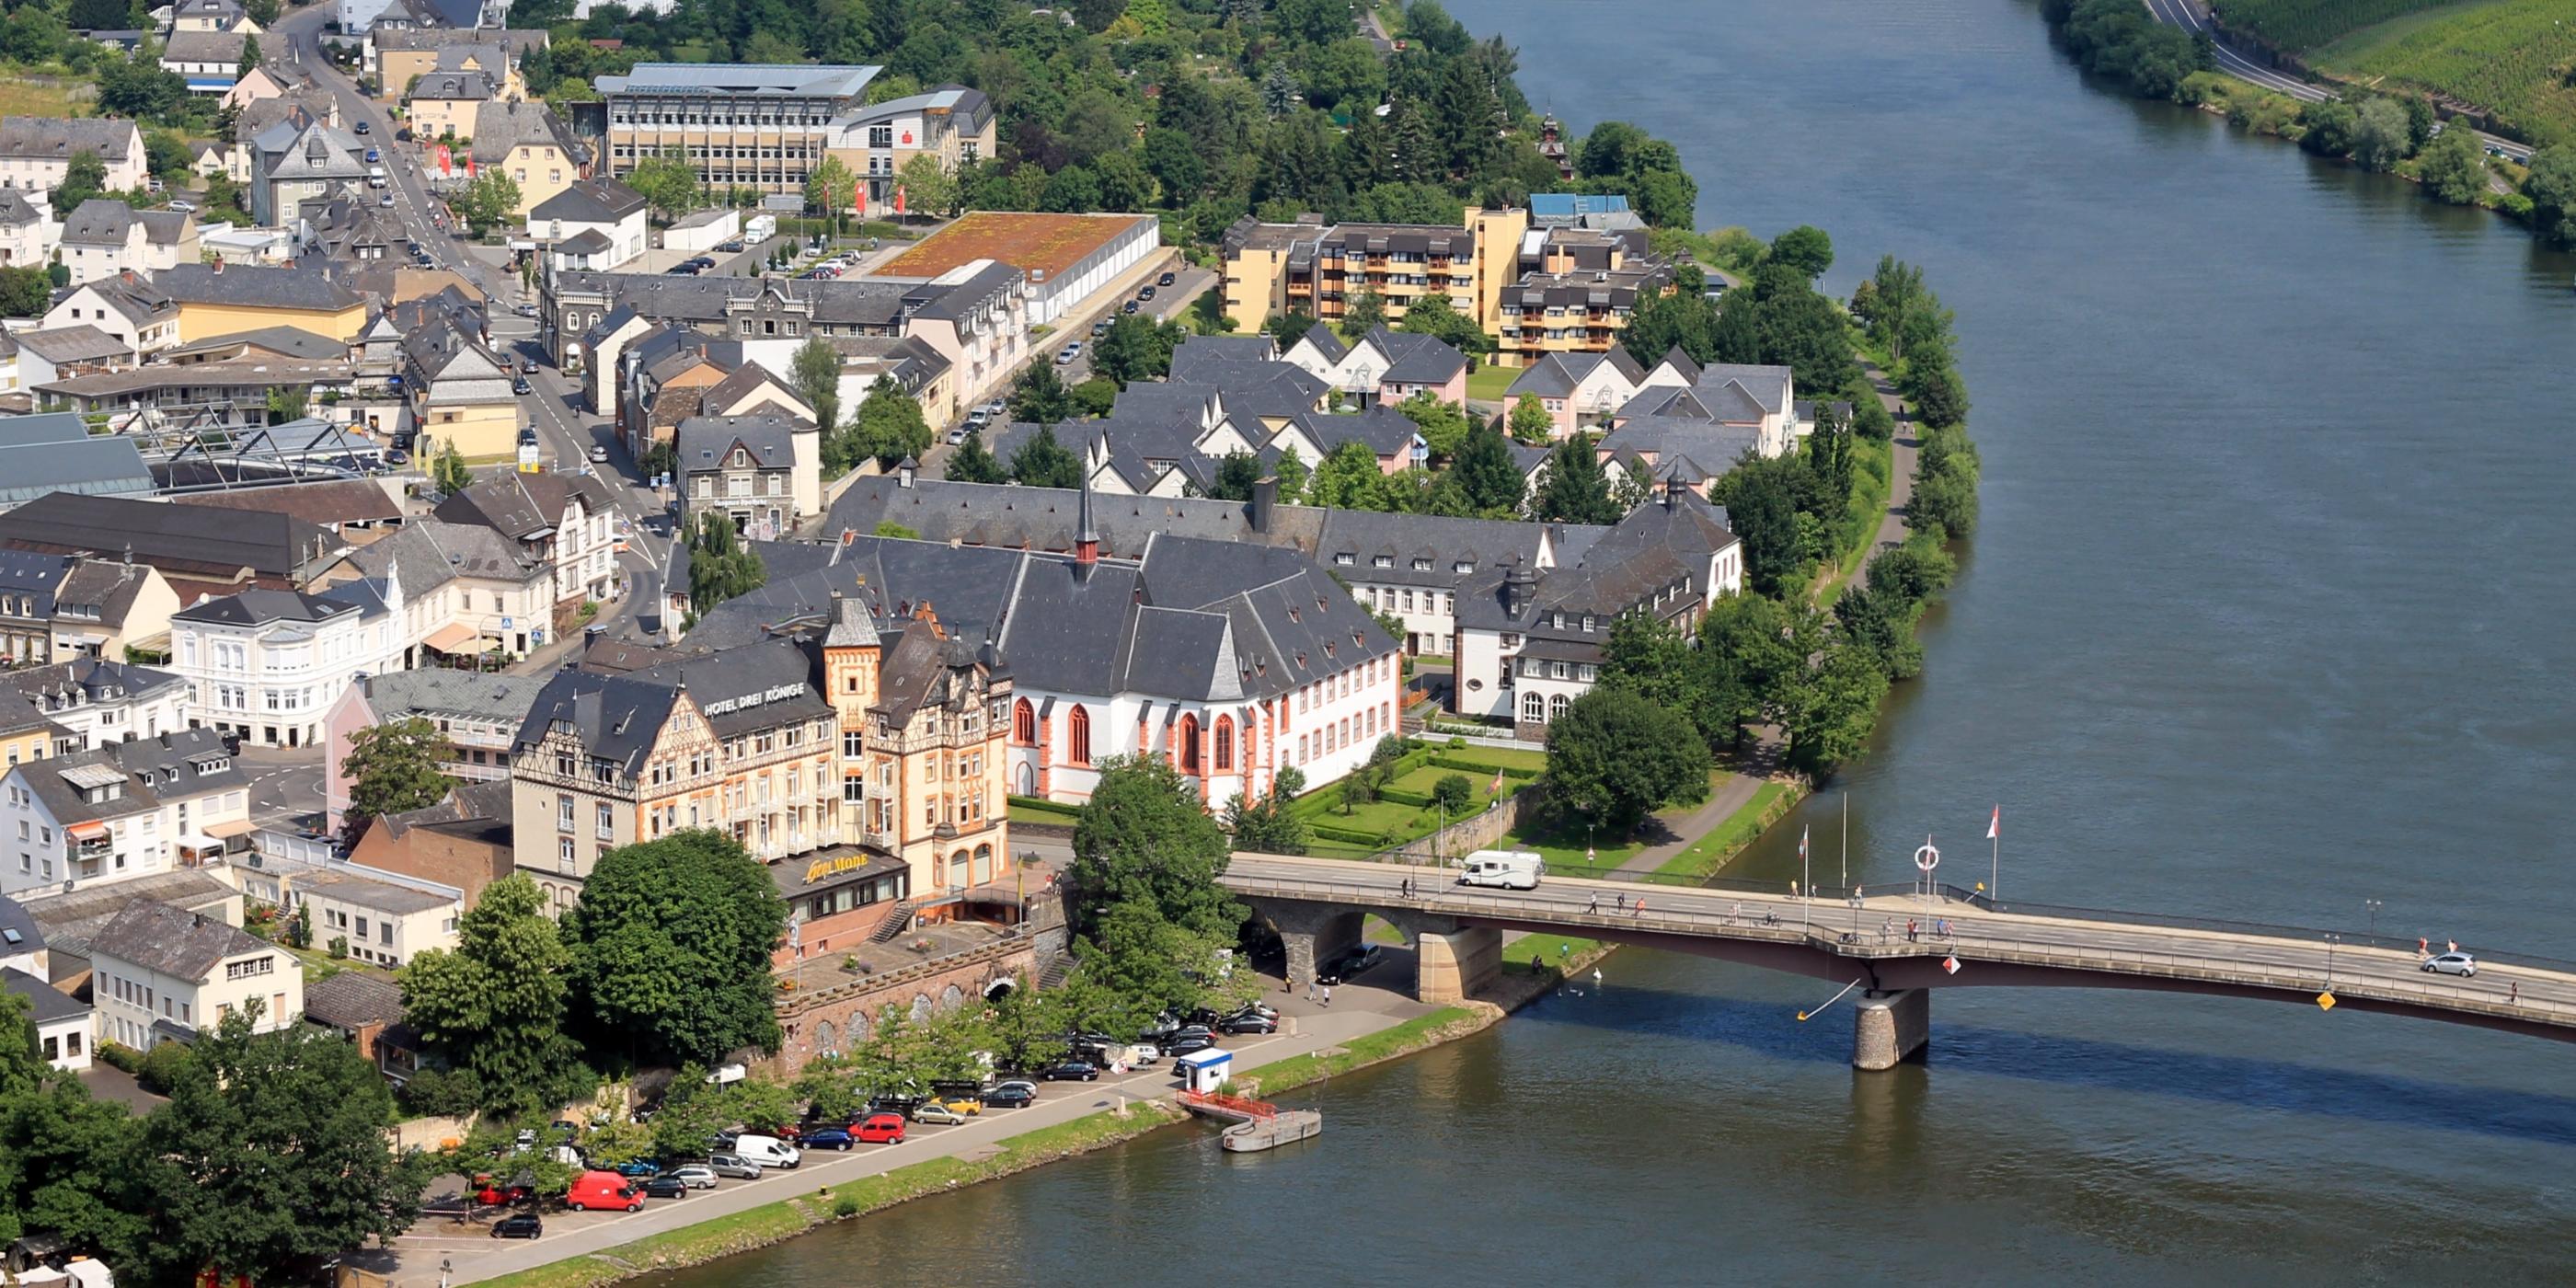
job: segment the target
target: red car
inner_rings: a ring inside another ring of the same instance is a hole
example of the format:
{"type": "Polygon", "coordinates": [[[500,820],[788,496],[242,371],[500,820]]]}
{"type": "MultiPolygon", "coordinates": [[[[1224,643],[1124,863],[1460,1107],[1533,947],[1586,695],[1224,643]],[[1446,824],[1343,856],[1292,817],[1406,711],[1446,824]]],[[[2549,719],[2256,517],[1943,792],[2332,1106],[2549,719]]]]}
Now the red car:
{"type": "Polygon", "coordinates": [[[901,1143],[905,1138],[906,1123],[901,1115],[889,1112],[872,1114],[852,1125],[851,1134],[861,1143],[901,1143]]]}

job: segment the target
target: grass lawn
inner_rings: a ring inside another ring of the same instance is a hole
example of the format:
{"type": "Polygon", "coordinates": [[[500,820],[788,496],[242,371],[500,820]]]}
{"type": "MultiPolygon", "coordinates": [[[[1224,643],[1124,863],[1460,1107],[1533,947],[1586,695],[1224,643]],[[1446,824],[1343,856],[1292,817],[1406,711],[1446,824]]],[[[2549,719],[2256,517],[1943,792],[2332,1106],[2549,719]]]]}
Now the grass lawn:
{"type": "MultiPolygon", "coordinates": [[[[1712,875],[1730,859],[1798,799],[1792,787],[1781,783],[1765,783],[1751,799],[1703,837],[1656,869],[1659,874],[1699,876],[1712,875]]],[[[1525,936],[1505,946],[1503,968],[1510,973],[1529,973],[1533,954],[1551,971],[1559,961],[1580,957],[1599,946],[1598,941],[1566,934],[1545,933],[1525,936]]],[[[1581,871],[1579,849],[1568,875],[1581,871]]]]}
{"type": "Polygon", "coordinates": [[[95,92],[84,85],[80,103],[76,104],[72,90],[77,81],[67,78],[39,76],[0,80],[0,113],[67,118],[87,115],[87,106],[95,100],[95,92]]]}
{"type": "Polygon", "coordinates": [[[1523,368],[1488,364],[1469,373],[1467,379],[1467,395],[1471,400],[1501,402],[1506,398],[1508,389],[1523,372],[1523,368]]]}
{"type": "MultiPolygon", "coordinates": [[[[1508,839],[1509,845],[1541,854],[1551,871],[1567,875],[1582,875],[1587,871],[1613,871],[1645,848],[1645,842],[1630,837],[1617,840],[1588,836],[1578,827],[1562,832],[1542,831],[1533,826],[1515,830],[1508,839]],[[1587,844],[1592,849],[1596,862],[1586,865],[1587,844]]],[[[1657,811],[1657,817],[1671,821],[1689,813],[1696,805],[1681,805],[1657,811]]],[[[1709,790],[1714,793],[1733,776],[1722,770],[1711,770],[1709,790]]]]}
{"type": "Polygon", "coordinates": [[[1838,560],[1838,571],[1830,576],[1818,601],[1830,606],[1861,567],[1864,556],[1871,549],[1890,505],[1893,445],[1855,437],[1856,459],[1851,504],[1869,516],[1867,524],[1838,560]]]}
{"type": "MultiPolygon", "coordinates": [[[[1378,836],[1392,836],[1391,844],[1402,845],[1430,835],[1441,827],[1443,815],[1437,806],[1417,806],[1384,799],[1355,807],[1348,815],[1341,810],[1339,781],[1308,791],[1291,809],[1311,824],[1378,836]]],[[[1469,813],[1485,808],[1495,797],[1489,792],[1496,768],[1542,771],[1546,759],[1542,751],[1514,749],[1452,748],[1432,744],[1432,755],[1469,762],[1482,768],[1452,769],[1429,763],[1418,764],[1388,784],[1396,790],[1428,796],[1439,781],[1453,773],[1465,775],[1472,786],[1469,813]]],[[[1323,857],[1364,858],[1385,847],[1313,837],[1308,852],[1323,857]]],[[[1507,797],[1529,784],[1529,780],[1505,777],[1502,795],[1507,797]]]]}
{"type": "Polygon", "coordinates": [[[1237,1080],[1257,1079],[1261,1095],[1267,1096],[1375,1062],[1405,1054],[1445,1040],[1453,1026],[1479,1021],[1477,1014],[1464,1008],[1448,1007],[1356,1039],[1333,1050],[1337,1053],[1301,1055],[1236,1074],[1237,1080]]]}

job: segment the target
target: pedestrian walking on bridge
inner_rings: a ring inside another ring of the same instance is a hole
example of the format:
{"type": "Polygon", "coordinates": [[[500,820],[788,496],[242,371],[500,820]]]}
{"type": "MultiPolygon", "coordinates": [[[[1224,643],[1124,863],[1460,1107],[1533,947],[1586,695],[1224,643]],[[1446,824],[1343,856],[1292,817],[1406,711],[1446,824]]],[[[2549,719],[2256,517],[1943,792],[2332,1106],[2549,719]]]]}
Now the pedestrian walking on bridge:
{"type": "Polygon", "coordinates": [[[1596,891],[1591,894],[1588,902],[1587,911],[1588,914],[1597,914],[1598,910],[1598,896],[1596,891]]]}

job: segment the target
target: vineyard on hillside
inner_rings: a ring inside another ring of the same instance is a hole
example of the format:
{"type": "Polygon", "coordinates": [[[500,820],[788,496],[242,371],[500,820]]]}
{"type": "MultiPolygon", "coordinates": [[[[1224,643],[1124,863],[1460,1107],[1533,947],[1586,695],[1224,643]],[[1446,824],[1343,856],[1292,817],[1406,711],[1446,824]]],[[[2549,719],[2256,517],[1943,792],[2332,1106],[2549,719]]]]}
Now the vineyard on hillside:
{"type": "MultiPolygon", "coordinates": [[[[2385,33],[2360,32],[2313,57],[2320,70],[2368,84],[2402,83],[2427,88],[2493,109],[2502,120],[2522,128],[2542,143],[2576,138],[2576,5],[2566,0],[2501,0],[2491,4],[2454,7],[2456,11],[2417,22],[2393,22],[2385,33]]],[[[2373,0],[2360,0],[2354,8],[2373,7],[2373,0]]]]}
{"type": "Polygon", "coordinates": [[[2212,7],[2228,29],[2257,37],[2277,49],[2293,53],[2310,50],[2365,27],[2435,7],[2454,0],[2219,0],[2212,7]]]}

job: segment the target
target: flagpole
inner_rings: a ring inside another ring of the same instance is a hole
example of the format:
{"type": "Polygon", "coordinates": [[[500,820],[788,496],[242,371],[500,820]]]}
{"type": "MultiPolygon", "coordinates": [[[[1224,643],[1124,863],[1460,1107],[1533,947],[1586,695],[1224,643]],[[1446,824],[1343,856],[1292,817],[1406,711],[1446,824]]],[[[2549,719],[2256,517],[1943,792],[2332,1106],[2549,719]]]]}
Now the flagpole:
{"type": "Polygon", "coordinates": [[[1989,901],[1990,907],[1995,905],[1999,898],[1999,840],[2000,828],[1998,803],[1990,823],[1990,868],[1989,901]]]}
{"type": "Polygon", "coordinates": [[[1848,884],[1848,790],[1842,793],[1841,810],[1841,838],[1840,842],[1838,891],[1841,886],[1848,884]]]}
{"type": "Polygon", "coordinates": [[[1806,931],[1809,922],[1808,909],[1812,900],[1812,892],[1808,869],[1809,858],[1808,826],[1803,824],[1800,845],[1802,879],[1801,921],[1802,934],[1806,931]]]}

